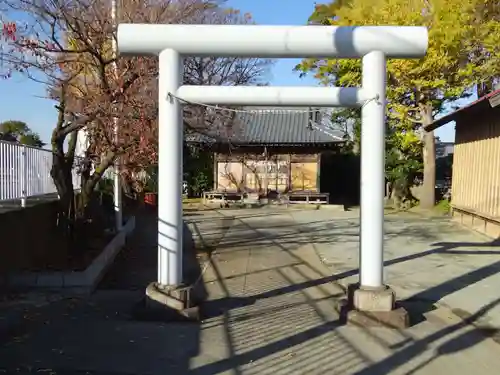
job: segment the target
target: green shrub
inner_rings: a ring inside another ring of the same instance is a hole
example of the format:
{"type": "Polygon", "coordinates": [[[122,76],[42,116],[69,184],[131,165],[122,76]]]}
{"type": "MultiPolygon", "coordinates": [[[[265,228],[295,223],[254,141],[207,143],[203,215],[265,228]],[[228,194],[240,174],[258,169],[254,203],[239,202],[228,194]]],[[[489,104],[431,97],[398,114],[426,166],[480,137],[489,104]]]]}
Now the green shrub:
{"type": "Polygon", "coordinates": [[[450,203],[448,200],[444,199],[440,201],[439,201],[435,208],[440,212],[441,212],[444,214],[446,214],[450,212],[450,203]]]}

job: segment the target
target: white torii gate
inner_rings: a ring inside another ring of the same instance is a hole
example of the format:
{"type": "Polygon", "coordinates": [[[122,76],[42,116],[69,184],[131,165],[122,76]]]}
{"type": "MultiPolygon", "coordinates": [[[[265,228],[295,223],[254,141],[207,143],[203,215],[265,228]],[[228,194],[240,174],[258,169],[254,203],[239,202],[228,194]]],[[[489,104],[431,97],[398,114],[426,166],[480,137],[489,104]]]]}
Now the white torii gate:
{"type": "Polygon", "coordinates": [[[121,54],[136,55],[159,55],[159,166],[158,243],[158,284],[171,287],[179,286],[182,282],[182,175],[183,125],[180,98],[188,102],[228,105],[343,107],[362,107],[361,150],[361,222],[360,245],[360,287],[369,290],[384,289],[383,268],[385,160],[386,58],[420,58],[426,55],[428,44],[428,33],[426,27],[406,26],[354,26],[350,27],[316,26],[219,25],[119,24],[118,29],[118,49],[121,54]],[[182,86],[183,73],[182,56],[201,56],[283,58],[317,57],[326,58],[362,58],[362,86],[358,88],[312,87],[182,86]]]}

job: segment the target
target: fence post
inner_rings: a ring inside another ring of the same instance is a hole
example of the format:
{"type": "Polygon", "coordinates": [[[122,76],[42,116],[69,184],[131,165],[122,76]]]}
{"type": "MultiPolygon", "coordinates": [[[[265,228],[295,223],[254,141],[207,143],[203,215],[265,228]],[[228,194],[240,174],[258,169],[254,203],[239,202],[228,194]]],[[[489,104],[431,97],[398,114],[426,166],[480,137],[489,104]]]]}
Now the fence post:
{"type": "Polygon", "coordinates": [[[26,207],[27,197],[28,176],[27,159],[27,146],[25,145],[21,145],[22,149],[21,171],[21,178],[22,190],[21,205],[23,208],[26,207]]]}

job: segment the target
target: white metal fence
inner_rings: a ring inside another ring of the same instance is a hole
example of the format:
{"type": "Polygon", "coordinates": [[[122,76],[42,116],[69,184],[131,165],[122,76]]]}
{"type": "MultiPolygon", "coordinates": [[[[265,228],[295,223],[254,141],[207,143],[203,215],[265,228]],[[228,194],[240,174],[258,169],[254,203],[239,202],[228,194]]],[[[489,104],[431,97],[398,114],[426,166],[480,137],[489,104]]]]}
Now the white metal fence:
{"type": "MultiPolygon", "coordinates": [[[[52,151],[39,148],[18,144],[10,142],[0,141],[0,201],[11,200],[21,200],[24,206],[27,198],[56,193],[56,189],[54,184],[50,175],[50,171],[52,164],[52,151]]],[[[76,182],[78,175],[76,169],[73,170],[73,181],[76,182]]]]}

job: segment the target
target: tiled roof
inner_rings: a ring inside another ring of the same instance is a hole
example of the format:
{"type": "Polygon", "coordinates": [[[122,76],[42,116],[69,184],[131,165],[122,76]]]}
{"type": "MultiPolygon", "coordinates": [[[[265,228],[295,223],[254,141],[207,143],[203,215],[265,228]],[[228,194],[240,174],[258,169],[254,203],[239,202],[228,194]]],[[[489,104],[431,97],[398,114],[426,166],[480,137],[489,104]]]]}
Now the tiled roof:
{"type": "MultiPolygon", "coordinates": [[[[235,134],[228,138],[220,137],[213,137],[218,141],[245,144],[305,144],[334,143],[343,142],[342,133],[336,130],[329,129],[322,125],[314,123],[312,127],[310,121],[310,114],[306,112],[280,111],[264,111],[249,113],[244,112],[236,114],[235,134]]],[[[188,140],[196,142],[202,141],[201,137],[197,136],[188,140]]],[[[207,137],[203,137],[208,142],[207,137]]]]}

